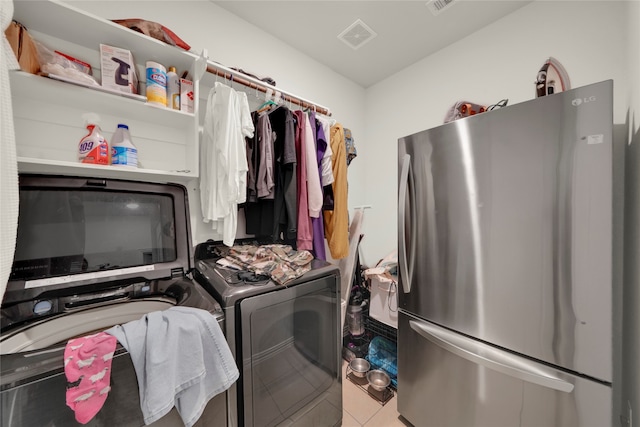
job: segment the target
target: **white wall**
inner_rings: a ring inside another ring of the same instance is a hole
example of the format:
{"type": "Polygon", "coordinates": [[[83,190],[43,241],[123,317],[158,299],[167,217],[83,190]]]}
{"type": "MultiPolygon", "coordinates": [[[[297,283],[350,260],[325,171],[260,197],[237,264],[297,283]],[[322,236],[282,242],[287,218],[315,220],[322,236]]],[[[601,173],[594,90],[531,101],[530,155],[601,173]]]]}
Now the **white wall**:
{"type": "Polygon", "coordinates": [[[372,166],[365,171],[366,202],[374,207],[366,212],[362,245],[363,263],[372,265],[397,247],[396,230],[396,187],[397,177],[396,150],[398,138],[442,124],[446,112],[457,100],[467,100],[488,105],[508,97],[510,105],[535,98],[534,82],[538,70],[549,56],[553,56],[563,64],[570,76],[572,88],[609,79],[614,79],[615,123],[625,123],[627,88],[625,29],[627,2],[607,1],[538,1],[524,7],[462,40],[426,58],[368,89],[366,95],[366,132],[367,150],[362,153],[362,162],[372,166]]]}
{"type": "MultiPolygon", "coordinates": [[[[159,1],[137,0],[127,2],[111,0],[79,1],[71,0],[66,3],[107,19],[141,18],[160,23],[191,45],[193,51],[199,52],[206,48],[210,59],[228,67],[240,68],[258,75],[271,77],[276,80],[277,87],[330,109],[334,118],[352,131],[357,149],[362,150],[361,144],[365,141],[364,89],[304,54],[209,1],[187,1],[177,0],[159,1]]],[[[364,204],[364,162],[357,157],[349,167],[349,207],[358,206],[364,204]]],[[[194,223],[191,228],[197,228],[196,243],[210,237],[201,232],[207,228],[194,223]]],[[[191,193],[192,215],[199,207],[191,193]]],[[[234,88],[242,88],[236,84],[234,88]]]]}

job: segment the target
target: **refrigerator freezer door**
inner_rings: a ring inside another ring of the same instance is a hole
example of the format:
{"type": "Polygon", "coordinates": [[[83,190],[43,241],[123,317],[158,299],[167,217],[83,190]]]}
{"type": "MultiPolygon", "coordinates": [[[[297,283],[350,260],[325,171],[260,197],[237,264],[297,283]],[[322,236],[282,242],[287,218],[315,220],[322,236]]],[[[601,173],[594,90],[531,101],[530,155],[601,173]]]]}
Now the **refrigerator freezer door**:
{"type": "Polygon", "coordinates": [[[602,383],[567,374],[544,365],[495,348],[412,317],[401,312],[399,316],[398,412],[415,426],[460,427],[507,427],[515,426],[530,427],[551,426],[574,427],[599,427],[611,424],[611,387],[602,383]],[[471,354],[467,352],[469,348],[475,349],[471,354]]]}
{"type": "Polygon", "coordinates": [[[400,308],[435,323],[504,348],[607,382],[612,380],[611,346],[612,240],[612,81],[607,81],[466,118],[400,139],[398,153],[399,171],[404,170],[406,176],[399,176],[399,188],[404,190],[398,213],[405,232],[399,238],[399,266],[400,278],[400,308]],[[410,158],[410,167],[401,168],[405,158],[410,158]]]}
{"type": "Polygon", "coordinates": [[[427,322],[416,320],[410,320],[409,324],[412,329],[423,337],[442,348],[471,362],[510,376],[551,389],[570,393],[574,387],[571,383],[560,378],[562,373],[525,358],[468,338],[456,333],[427,322]]]}

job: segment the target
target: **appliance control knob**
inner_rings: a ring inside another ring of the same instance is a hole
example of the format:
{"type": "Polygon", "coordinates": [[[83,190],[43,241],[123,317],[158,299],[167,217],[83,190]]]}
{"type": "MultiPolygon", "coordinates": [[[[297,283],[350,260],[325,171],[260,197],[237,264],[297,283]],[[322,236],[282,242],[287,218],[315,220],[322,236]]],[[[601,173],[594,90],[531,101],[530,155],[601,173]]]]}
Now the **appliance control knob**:
{"type": "Polygon", "coordinates": [[[53,306],[52,302],[49,300],[43,300],[36,302],[33,307],[33,310],[34,314],[39,315],[47,314],[48,313],[52,310],[53,306]]]}

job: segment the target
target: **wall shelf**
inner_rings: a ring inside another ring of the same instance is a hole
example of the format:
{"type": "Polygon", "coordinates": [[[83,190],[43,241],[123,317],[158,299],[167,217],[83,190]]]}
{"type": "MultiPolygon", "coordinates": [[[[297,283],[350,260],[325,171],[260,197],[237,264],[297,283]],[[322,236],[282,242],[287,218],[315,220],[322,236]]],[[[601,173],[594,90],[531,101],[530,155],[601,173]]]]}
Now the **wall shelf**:
{"type": "Polygon", "coordinates": [[[184,185],[197,177],[196,171],[171,171],[150,169],[84,164],[78,162],[56,161],[45,159],[22,157],[18,157],[18,168],[21,173],[40,174],[60,174],[62,170],[64,175],[72,176],[93,177],[153,182],[170,183],[180,183],[184,185]]]}
{"type": "MultiPolygon", "coordinates": [[[[199,111],[198,82],[194,81],[194,113],[188,113],[148,104],[144,95],[124,94],[108,89],[66,81],[62,78],[51,78],[14,70],[10,74],[19,172],[129,179],[156,182],[187,182],[198,177],[199,161],[199,111]],[[96,113],[100,118],[100,126],[108,142],[119,123],[127,124],[138,151],[139,168],[135,169],[82,164],[77,161],[77,143],[86,134],[84,113],[96,113]]],[[[56,0],[14,0],[14,18],[27,28],[35,40],[54,50],[59,50],[91,64],[95,75],[100,82],[100,43],[129,50],[133,55],[139,80],[143,80],[146,61],[150,60],[185,70],[194,76],[199,56],[144,35],[56,0]]]]}

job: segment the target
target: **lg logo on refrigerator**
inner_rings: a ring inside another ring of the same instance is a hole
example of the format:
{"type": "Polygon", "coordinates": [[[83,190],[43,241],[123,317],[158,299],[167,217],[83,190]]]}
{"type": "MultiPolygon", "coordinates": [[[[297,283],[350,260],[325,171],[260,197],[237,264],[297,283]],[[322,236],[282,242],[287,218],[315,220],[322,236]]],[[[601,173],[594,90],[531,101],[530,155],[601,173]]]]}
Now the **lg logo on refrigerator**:
{"type": "Polygon", "coordinates": [[[573,106],[578,106],[584,103],[587,103],[596,101],[596,97],[595,96],[591,96],[589,97],[581,98],[577,98],[571,101],[573,106]]]}

